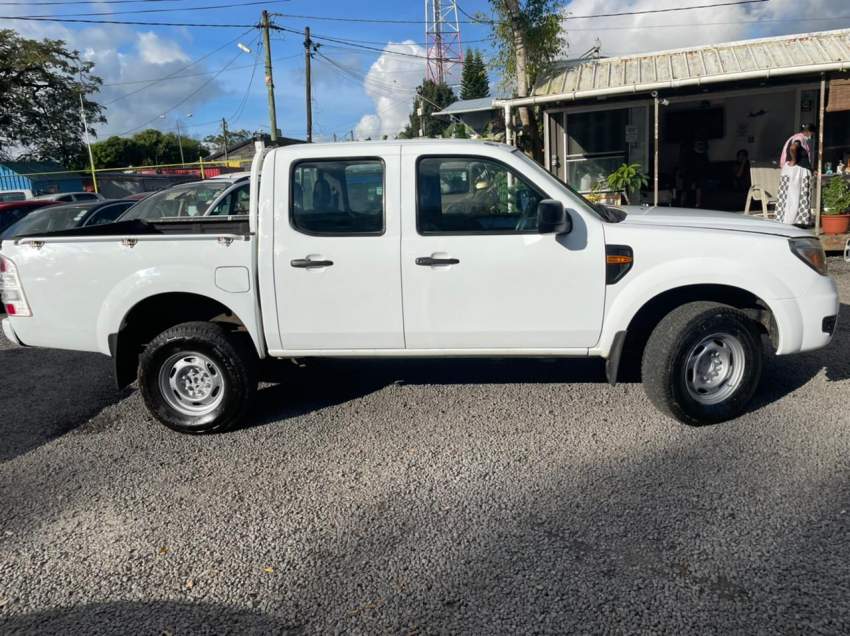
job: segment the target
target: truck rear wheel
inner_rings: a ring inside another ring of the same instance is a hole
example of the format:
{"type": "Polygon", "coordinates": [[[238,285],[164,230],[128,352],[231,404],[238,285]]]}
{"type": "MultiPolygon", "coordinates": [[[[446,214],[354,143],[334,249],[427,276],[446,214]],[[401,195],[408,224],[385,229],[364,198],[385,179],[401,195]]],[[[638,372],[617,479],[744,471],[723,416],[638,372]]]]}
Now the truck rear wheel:
{"type": "Polygon", "coordinates": [[[676,308],[661,320],[648,338],[642,361],[642,376],[645,390],[652,403],[661,411],[688,425],[698,425],[722,422],[736,417],[743,412],[757,388],[761,375],[763,354],[760,335],[754,322],[743,312],[725,305],[709,302],[692,302],[676,308]]]}
{"type": "Polygon", "coordinates": [[[166,330],[149,343],[140,358],[138,374],[140,391],[150,412],[165,425],[177,431],[187,433],[206,433],[226,431],[242,421],[249,409],[257,388],[256,357],[250,345],[219,325],[207,322],[186,322],[166,330]]]}

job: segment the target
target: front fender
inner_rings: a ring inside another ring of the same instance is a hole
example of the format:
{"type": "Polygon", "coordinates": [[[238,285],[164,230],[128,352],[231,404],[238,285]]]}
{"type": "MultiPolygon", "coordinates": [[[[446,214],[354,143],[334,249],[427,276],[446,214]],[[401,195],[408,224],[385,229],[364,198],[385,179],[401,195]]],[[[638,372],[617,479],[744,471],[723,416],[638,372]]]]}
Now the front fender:
{"type": "Polygon", "coordinates": [[[773,314],[778,331],[778,353],[794,350],[800,346],[802,318],[797,302],[780,302],[794,297],[793,291],[780,277],[764,267],[754,268],[747,263],[726,258],[706,257],[670,259],[643,269],[636,269],[618,284],[610,287],[606,299],[606,307],[602,333],[599,343],[593,352],[604,357],[608,356],[617,332],[626,331],[632,319],[643,306],[661,294],[679,288],[696,285],[720,285],[741,289],[761,299],[773,314]]]}

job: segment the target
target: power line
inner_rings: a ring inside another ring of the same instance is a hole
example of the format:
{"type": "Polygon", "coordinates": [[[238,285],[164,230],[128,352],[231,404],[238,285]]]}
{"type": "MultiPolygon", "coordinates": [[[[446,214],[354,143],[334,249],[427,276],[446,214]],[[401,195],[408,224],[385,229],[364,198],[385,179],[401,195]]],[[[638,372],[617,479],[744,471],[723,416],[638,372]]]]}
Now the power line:
{"type": "Polygon", "coordinates": [[[183,71],[188,69],[232,44],[251,31],[249,29],[240,34],[213,50],[196,59],[185,66],[159,79],[153,80],[147,85],[116,98],[104,104],[107,107],[115,103],[133,95],[148,89],[153,85],[159,82],[164,81],[178,74],[183,71]]]}
{"type": "Polygon", "coordinates": [[[138,26],[159,26],[182,27],[211,28],[258,28],[259,24],[206,23],[170,22],[157,22],[122,20],[101,20],[77,18],[47,17],[34,17],[7,15],[6,16],[0,15],[0,19],[39,22],[79,23],[84,24],[108,24],[138,26]]]}
{"type": "Polygon", "coordinates": [[[253,66],[248,85],[245,93],[240,104],[234,113],[230,118],[231,123],[236,123],[242,115],[247,104],[253,84],[256,71],[259,61],[259,37],[255,43],[255,57],[253,66]]]}
{"type": "Polygon", "coordinates": [[[134,3],[157,2],[180,2],[184,0],[50,0],[48,1],[34,1],[20,2],[0,1],[0,5],[5,6],[32,6],[37,5],[41,6],[54,5],[78,5],[101,4],[121,4],[134,3]]]}
{"type": "MultiPolygon", "coordinates": [[[[108,87],[154,83],[156,82],[213,75],[217,71],[207,71],[197,73],[173,75],[169,75],[161,77],[141,80],[134,80],[123,82],[118,82],[104,83],[99,86],[104,87],[108,87]]],[[[298,57],[302,57],[300,53],[280,57],[274,59],[273,62],[279,62],[298,57]]],[[[254,64],[245,64],[247,65],[233,66],[229,70],[233,71],[253,68],[254,64]]]]}
{"type": "MultiPolygon", "coordinates": [[[[91,17],[154,13],[185,11],[212,10],[227,8],[233,8],[234,4],[226,4],[195,6],[186,6],[167,8],[143,9],[109,12],[95,12],[63,14],[59,17],[65,18],[78,17],[91,17]]],[[[287,2],[289,0],[256,0],[247,2],[240,2],[238,6],[259,5],[287,2]]],[[[22,16],[30,18],[42,18],[53,17],[52,13],[32,16],[22,16]]]]}
{"type": "MultiPolygon", "coordinates": [[[[765,3],[771,0],[732,0],[728,2],[690,6],[608,13],[577,16],[566,16],[564,20],[586,19],[610,17],[687,11],[701,9],[709,9],[722,7],[765,3]]],[[[424,20],[338,17],[293,14],[273,13],[275,17],[290,19],[368,23],[405,24],[425,24],[424,20]]],[[[479,18],[475,18],[458,22],[462,24],[497,24],[501,22],[479,18]]]]}
{"type": "Polygon", "coordinates": [[[234,63],[242,53],[237,53],[234,57],[213,76],[208,80],[200,85],[199,87],[170,108],[138,126],[125,131],[118,134],[118,136],[122,136],[138,130],[159,119],[164,115],[174,110],[193,97],[211,83],[234,63]]]}

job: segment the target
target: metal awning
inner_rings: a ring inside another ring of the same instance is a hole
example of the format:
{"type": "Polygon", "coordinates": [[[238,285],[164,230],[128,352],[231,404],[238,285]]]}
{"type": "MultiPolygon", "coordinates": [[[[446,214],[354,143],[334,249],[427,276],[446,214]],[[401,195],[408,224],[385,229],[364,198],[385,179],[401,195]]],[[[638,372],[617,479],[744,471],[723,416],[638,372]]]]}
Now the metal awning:
{"type": "Polygon", "coordinates": [[[587,98],[624,95],[705,84],[782,76],[814,74],[820,72],[850,69],[850,29],[837,30],[749,40],[619,57],[601,58],[580,63],[570,62],[556,66],[534,89],[530,97],[499,101],[498,104],[512,107],[559,101],[571,101],[587,98]]]}

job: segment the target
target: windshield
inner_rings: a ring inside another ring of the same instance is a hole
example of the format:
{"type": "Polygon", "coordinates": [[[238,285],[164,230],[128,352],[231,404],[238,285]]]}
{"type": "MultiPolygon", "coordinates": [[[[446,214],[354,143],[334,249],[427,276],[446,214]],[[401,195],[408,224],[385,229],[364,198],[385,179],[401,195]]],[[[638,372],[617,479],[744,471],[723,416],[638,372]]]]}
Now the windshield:
{"type": "Polygon", "coordinates": [[[544,169],[541,165],[531,159],[518,149],[514,148],[513,151],[514,155],[533,167],[539,172],[558,184],[560,187],[565,188],[588,209],[607,222],[616,223],[626,219],[626,213],[622,211],[597,203],[591,201],[567,183],[544,169]]]}
{"type": "Polygon", "coordinates": [[[228,188],[232,185],[229,181],[205,181],[179,185],[154,194],[140,201],[120,217],[120,221],[135,220],[144,220],[153,221],[168,217],[189,217],[202,216],[213,201],[228,188]]]}
{"type": "Polygon", "coordinates": [[[80,225],[88,212],[92,208],[91,204],[82,205],[50,206],[38,209],[11,226],[3,233],[2,238],[7,239],[22,235],[39,234],[74,228],[80,225]]]}

